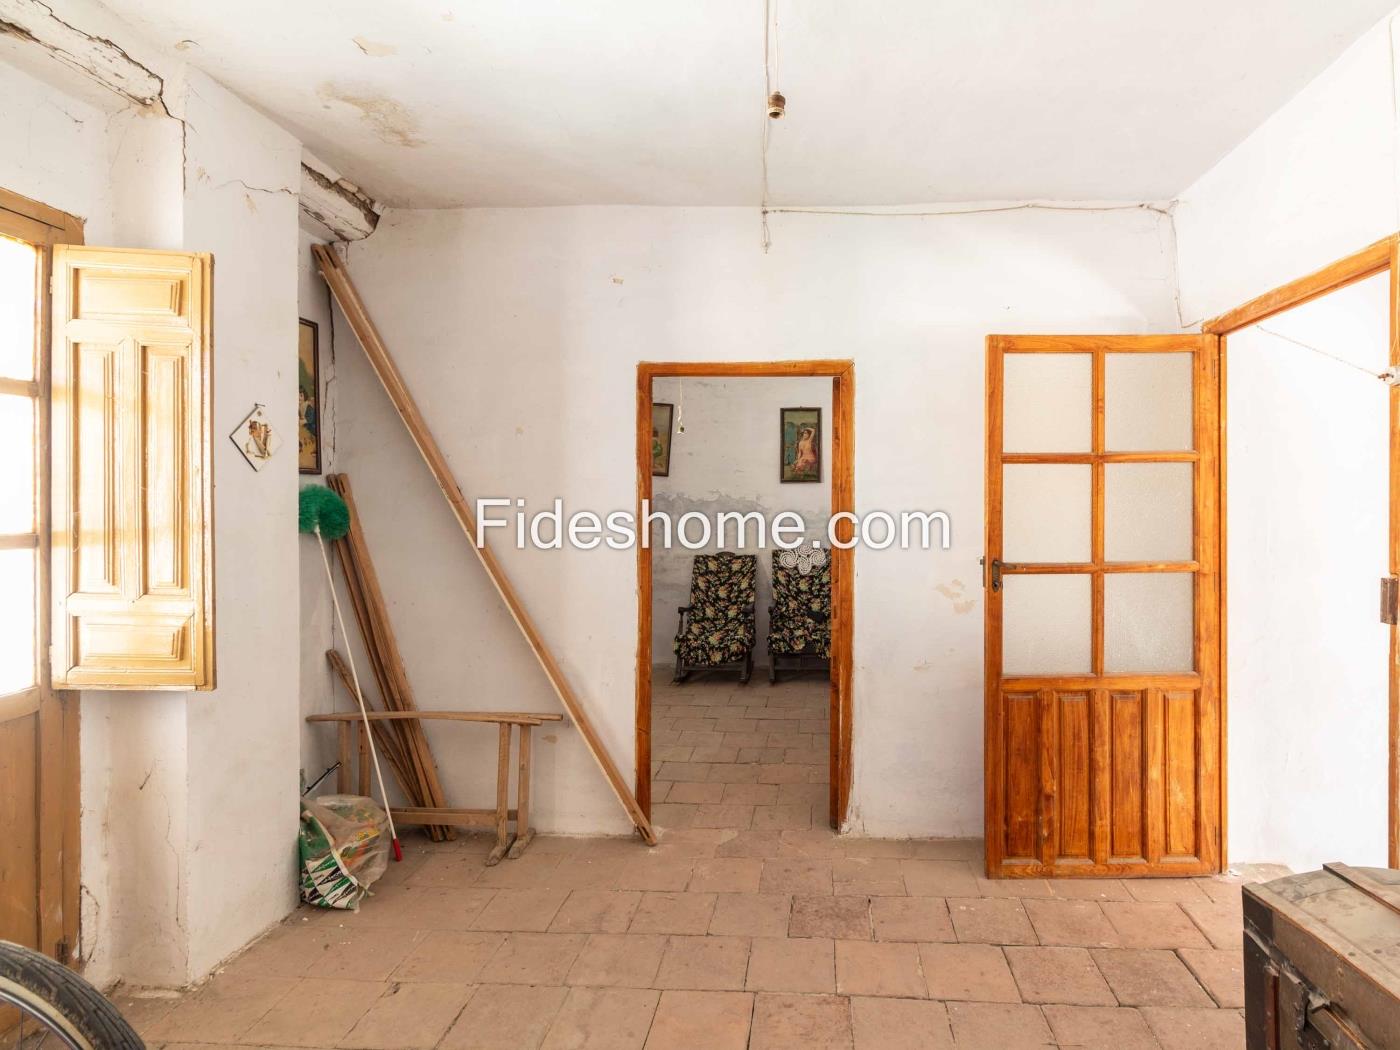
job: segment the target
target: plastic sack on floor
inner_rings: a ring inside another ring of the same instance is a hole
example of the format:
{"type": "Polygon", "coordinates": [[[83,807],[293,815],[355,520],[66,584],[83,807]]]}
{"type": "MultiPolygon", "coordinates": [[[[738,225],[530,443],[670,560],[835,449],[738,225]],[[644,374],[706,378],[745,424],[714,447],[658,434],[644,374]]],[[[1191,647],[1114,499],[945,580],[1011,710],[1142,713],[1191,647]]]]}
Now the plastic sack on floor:
{"type": "Polygon", "coordinates": [[[300,889],[302,899],[313,906],[355,910],[373,883],[387,870],[389,839],[385,812],[369,797],[353,795],[329,795],[302,801],[299,849],[301,864],[300,889]]]}

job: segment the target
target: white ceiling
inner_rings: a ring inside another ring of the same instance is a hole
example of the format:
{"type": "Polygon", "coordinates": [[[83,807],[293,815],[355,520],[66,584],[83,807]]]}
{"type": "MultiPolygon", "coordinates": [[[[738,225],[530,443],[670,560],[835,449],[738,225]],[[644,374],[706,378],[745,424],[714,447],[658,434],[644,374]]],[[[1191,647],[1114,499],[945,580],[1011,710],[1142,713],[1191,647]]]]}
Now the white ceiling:
{"type": "MultiPolygon", "coordinates": [[[[105,0],[114,12],[278,118],[316,153],[387,204],[418,207],[616,203],[752,205],[761,201],[765,95],[764,0],[242,0],[232,3],[179,0],[105,0]]],[[[1161,200],[1181,191],[1395,5],[1395,0],[775,0],[778,85],[788,98],[788,116],[770,127],[769,200],[779,204],[899,204],[992,199],[1161,200]]]]}

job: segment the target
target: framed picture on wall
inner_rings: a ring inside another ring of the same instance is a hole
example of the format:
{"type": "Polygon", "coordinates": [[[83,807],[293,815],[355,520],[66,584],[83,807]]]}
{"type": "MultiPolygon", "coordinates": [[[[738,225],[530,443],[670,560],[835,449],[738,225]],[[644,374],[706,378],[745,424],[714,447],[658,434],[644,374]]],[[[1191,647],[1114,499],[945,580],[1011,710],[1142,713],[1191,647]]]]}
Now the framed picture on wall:
{"type": "Polygon", "coordinates": [[[781,444],[780,481],[784,483],[817,482],[822,481],[821,409],[817,407],[790,407],[781,409],[781,444]]]}
{"type": "Polygon", "coordinates": [[[669,476],[672,442],[672,428],[674,409],[673,404],[652,402],[652,476],[669,476]]]}
{"type": "Polygon", "coordinates": [[[299,474],[321,474],[321,426],[318,335],[318,326],[312,321],[301,319],[299,327],[298,374],[298,426],[299,474]]]}

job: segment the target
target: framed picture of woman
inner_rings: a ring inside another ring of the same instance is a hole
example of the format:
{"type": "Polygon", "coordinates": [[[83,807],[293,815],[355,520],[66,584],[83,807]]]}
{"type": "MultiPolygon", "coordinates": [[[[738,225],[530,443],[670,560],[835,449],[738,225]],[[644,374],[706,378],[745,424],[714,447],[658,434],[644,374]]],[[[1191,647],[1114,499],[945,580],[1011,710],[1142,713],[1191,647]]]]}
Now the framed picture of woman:
{"type": "Polygon", "coordinates": [[[780,481],[784,483],[797,482],[818,482],[822,481],[821,409],[817,407],[790,407],[781,409],[781,436],[780,481]]]}

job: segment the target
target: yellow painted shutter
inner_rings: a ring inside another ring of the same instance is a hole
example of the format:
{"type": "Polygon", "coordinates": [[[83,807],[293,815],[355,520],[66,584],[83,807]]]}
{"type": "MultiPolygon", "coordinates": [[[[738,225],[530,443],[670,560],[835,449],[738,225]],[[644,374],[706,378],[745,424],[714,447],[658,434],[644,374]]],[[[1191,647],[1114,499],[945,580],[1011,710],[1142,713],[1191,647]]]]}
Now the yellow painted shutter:
{"type": "Polygon", "coordinates": [[[52,591],[54,600],[52,662],[54,686],[93,689],[214,688],[210,366],[212,258],[206,254],[56,245],[53,258],[52,449],[52,591]]]}

